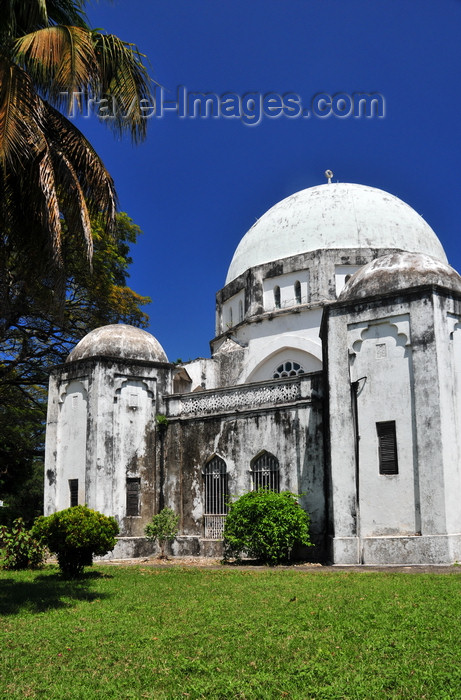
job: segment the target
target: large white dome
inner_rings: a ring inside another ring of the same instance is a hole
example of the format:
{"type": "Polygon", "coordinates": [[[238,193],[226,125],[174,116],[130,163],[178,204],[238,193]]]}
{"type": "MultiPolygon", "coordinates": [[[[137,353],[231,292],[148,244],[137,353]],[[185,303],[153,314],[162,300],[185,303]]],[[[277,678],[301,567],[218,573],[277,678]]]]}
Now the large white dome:
{"type": "Polygon", "coordinates": [[[445,263],[447,259],[442,246],[434,231],[415,210],[398,198],[380,189],[357,184],[332,183],[305,189],[286,198],[267,211],[252,227],[241,240],[231,262],[226,280],[227,284],[251,267],[319,249],[375,248],[394,249],[429,255],[445,263]]]}

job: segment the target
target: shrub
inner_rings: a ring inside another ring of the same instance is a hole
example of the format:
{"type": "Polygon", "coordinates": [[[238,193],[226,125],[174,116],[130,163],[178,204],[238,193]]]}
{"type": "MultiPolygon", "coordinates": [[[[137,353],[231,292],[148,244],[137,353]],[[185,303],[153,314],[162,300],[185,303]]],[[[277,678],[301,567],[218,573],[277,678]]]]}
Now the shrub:
{"type": "Polygon", "coordinates": [[[45,548],[33,535],[25,526],[24,520],[21,517],[14,520],[10,529],[5,526],[0,526],[0,548],[3,549],[3,559],[2,566],[6,569],[17,569],[38,568],[43,564],[45,556],[45,548]]]}
{"type": "Polygon", "coordinates": [[[173,540],[178,531],[179,514],[177,515],[169,508],[163,508],[157,515],[153,516],[152,520],[145,528],[145,533],[147,538],[152,541],[158,541],[161,549],[161,557],[165,559],[165,545],[168,540],[173,540]]]}
{"type": "Polygon", "coordinates": [[[93,555],[102,556],[114,548],[119,528],[115,519],[81,505],[54,513],[46,517],[42,516],[37,519],[32,530],[46,545],[51,552],[57,555],[58,564],[63,574],[67,577],[73,578],[81,575],[85,566],[91,566],[93,562],[93,555]]]}
{"type": "Polygon", "coordinates": [[[300,506],[295,495],[289,492],[278,493],[264,489],[260,489],[243,495],[230,505],[224,528],[224,560],[234,557],[239,560],[243,552],[253,558],[274,565],[290,558],[293,547],[298,545],[311,546],[309,534],[309,516],[300,506]]]}

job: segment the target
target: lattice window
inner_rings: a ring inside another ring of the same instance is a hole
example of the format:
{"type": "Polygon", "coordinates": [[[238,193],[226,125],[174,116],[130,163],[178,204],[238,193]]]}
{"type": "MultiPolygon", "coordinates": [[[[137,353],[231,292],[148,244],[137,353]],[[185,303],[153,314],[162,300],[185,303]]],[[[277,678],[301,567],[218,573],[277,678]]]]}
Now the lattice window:
{"type": "Polygon", "coordinates": [[[377,434],[378,438],[379,464],[379,473],[386,475],[398,474],[397,444],[396,437],[396,426],[395,421],[388,421],[376,423],[377,434]]]}
{"type": "Polygon", "coordinates": [[[140,493],[141,489],[140,478],[127,478],[126,483],[126,515],[133,517],[140,515],[140,493]]]}
{"type": "Polygon", "coordinates": [[[302,366],[298,363],[293,361],[286,361],[277,367],[273,374],[273,378],[276,379],[286,377],[291,377],[303,374],[304,370],[302,366]]]}
{"type": "Polygon", "coordinates": [[[70,503],[70,507],[74,507],[78,505],[78,479],[69,479],[69,489],[70,503]]]}
{"type": "Polygon", "coordinates": [[[204,514],[205,524],[205,537],[209,539],[222,539],[226,514],[228,509],[227,502],[227,472],[226,465],[223,459],[215,455],[205,466],[204,470],[205,494],[205,510],[204,514]]]}
{"type": "Polygon", "coordinates": [[[253,489],[256,490],[261,488],[271,490],[276,492],[280,492],[279,466],[279,462],[274,456],[267,452],[265,452],[255,459],[251,467],[253,483],[253,489]]]}

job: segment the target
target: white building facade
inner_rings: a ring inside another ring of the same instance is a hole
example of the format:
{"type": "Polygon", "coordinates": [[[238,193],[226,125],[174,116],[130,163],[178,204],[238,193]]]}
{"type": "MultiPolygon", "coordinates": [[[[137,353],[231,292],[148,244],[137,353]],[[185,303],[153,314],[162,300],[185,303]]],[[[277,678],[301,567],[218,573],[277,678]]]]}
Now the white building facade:
{"type": "Polygon", "coordinates": [[[171,365],[157,340],[144,331],[120,324],[93,330],[73,349],[65,365],[55,369],[51,375],[46,450],[45,513],[82,502],[119,520],[121,535],[113,557],[149,554],[142,530],[153,515],[167,505],[180,514],[180,532],[172,548],[177,554],[219,554],[228,500],[257,487],[294,491],[311,517],[311,532],[316,546],[299,555],[340,564],[405,564],[448,563],[461,559],[461,277],[448,264],[440,241],[426,222],[404,202],[382,190],[355,184],[326,184],[299,192],[270,208],[243,237],[232,259],[225,285],[216,296],[216,336],[211,342],[212,356],[180,365],[171,365]]]}

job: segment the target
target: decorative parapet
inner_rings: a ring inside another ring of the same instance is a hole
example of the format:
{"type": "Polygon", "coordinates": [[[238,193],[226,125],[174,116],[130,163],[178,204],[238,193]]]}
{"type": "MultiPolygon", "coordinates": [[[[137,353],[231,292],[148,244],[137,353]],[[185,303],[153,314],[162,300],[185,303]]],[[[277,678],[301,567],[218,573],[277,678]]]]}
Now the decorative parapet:
{"type": "Polygon", "coordinates": [[[283,404],[320,397],[318,389],[319,384],[318,379],[313,387],[312,376],[318,377],[318,372],[313,375],[308,374],[284,381],[278,380],[213,390],[209,390],[167,398],[168,414],[171,417],[181,416],[188,417],[246,410],[283,404]]]}

